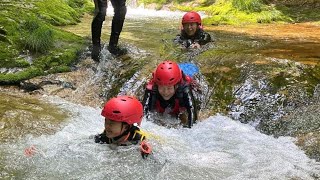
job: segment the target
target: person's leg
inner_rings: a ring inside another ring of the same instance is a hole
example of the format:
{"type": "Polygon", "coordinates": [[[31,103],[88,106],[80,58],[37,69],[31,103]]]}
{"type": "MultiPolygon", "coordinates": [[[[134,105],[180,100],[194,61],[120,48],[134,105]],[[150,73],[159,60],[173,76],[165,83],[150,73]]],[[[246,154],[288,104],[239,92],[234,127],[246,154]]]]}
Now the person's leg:
{"type": "Polygon", "coordinates": [[[114,14],[112,22],[111,33],[108,49],[112,54],[119,55],[124,54],[118,47],[118,42],[120,34],[122,30],[126,14],[127,10],[126,4],[126,0],[111,0],[112,5],[114,9],[114,14]]]}
{"type": "Polygon", "coordinates": [[[91,26],[92,40],[93,47],[91,55],[92,59],[96,61],[99,61],[99,56],[101,48],[101,32],[103,21],[105,20],[107,5],[107,0],[94,0],[95,6],[95,15],[92,22],[91,26]]]}

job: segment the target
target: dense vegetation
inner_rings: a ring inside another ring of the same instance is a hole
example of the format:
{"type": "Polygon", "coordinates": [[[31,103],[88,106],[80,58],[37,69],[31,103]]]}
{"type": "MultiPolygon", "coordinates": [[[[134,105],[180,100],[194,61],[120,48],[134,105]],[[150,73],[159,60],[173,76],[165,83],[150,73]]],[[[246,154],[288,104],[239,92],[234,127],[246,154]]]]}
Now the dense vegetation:
{"type": "Polygon", "coordinates": [[[0,79],[0,84],[17,83],[22,80],[31,78],[35,76],[59,72],[68,71],[70,64],[76,60],[79,53],[87,44],[84,39],[71,33],[60,30],[55,26],[74,24],[78,23],[83,13],[92,11],[94,5],[88,0],[43,0],[39,1],[33,0],[25,0],[21,1],[15,0],[1,2],[0,9],[0,53],[0,66],[7,69],[1,70],[0,79]]]}
{"type": "Polygon", "coordinates": [[[140,4],[148,5],[152,4],[156,6],[156,8],[160,9],[166,6],[173,10],[176,9],[187,11],[193,10],[206,12],[204,13],[210,16],[204,19],[204,24],[209,25],[228,24],[235,25],[253,23],[289,22],[314,21],[320,21],[320,3],[312,0],[305,0],[301,1],[297,0],[286,0],[282,1],[272,0],[206,0],[200,1],[178,0],[139,0],[140,4]]]}

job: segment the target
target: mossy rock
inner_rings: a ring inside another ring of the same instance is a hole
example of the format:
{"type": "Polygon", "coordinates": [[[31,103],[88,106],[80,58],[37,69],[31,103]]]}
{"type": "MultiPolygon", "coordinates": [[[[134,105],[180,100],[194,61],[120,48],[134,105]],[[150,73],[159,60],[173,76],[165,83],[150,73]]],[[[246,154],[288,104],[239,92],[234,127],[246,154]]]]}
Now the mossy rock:
{"type": "Polygon", "coordinates": [[[71,68],[65,68],[75,62],[81,51],[84,49],[87,42],[84,38],[52,26],[52,24],[57,25],[75,24],[80,22],[80,18],[84,12],[93,10],[93,3],[89,0],[71,0],[67,1],[61,0],[55,0],[33,1],[23,0],[21,1],[13,1],[3,4],[0,14],[0,62],[0,66],[4,68],[11,68],[18,69],[19,72],[7,74],[0,74],[0,83],[5,84],[11,83],[15,84],[22,80],[28,79],[38,75],[43,75],[49,72],[51,73],[65,71],[71,68]],[[32,59],[31,64],[22,57],[27,57],[32,59]]]}

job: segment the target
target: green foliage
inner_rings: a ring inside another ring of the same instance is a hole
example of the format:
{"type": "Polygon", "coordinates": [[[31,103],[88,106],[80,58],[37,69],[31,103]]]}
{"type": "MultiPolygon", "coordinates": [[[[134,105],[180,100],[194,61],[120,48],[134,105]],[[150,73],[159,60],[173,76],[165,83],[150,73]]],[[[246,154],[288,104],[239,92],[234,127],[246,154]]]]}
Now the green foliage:
{"type": "Polygon", "coordinates": [[[173,2],[178,3],[190,2],[188,1],[190,0],[176,0],[173,2]]]}
{"type": "Polygon", "coordinates": [[[52,74],[53,73],[58,73],[67,72],[71,70],[69,66],[61,65],[63,66],[58,66],[52,67],[49,71],[48,69],[48,73],[52,74]]]}
{"type": "Polygon", "coordinates": [[[21,58],[17,58],[15,62],[15,66],[18,67],[23,68],[31,66],[30,65],[30,63],[25,59],[21,58]]]}
{"type": "Polygon", "coordinates": [[[189,11],[193,10],[198,11],[204,11],[209,17],[203,19],[203,24],[208,25],[228,24],[233,25],[260,23],[285,22],[292,22],[291,18],[287,16],[275,7],[264,4],[262,0],[217,0],[213,5],[205,6],[189,7],[191,6],[176,5],[176,8],[183,11],[189,11]]]}
{"type": "Polygon", "coordinates": [[[250,12],[260,12],[263,5],[261,1],[262,0],[232,0],[232,3],[233,7],[241,11],[250,12]]]}
{"type": "Polygon", "coordinates": [[[163,5],[169,2],[166,0],[140,0],[139,3],[142,4],[150,4],[154,3],[158,4],[163,5]]]}
{"type": "Polygon", "coordinates": [[[216,0],[202,0],[201,5],[202,6],[210,6],[216,2],[216,0]]]}
{"type": "Polygon", "coordinates": [[[16,62],[13,59],[18,56],[18,51],[12,45],[8,45],[8,43],[4,42],[0,42],[0,67],[5,67],[12,68],[18,66],[16,62]]]}
{"type": "Polygon", "coordinates": [[[226,1],[220,0],[213,6],[198,8],[198,10],[206,11],[206,13],[211,16],[203,20],[203,23],[213,25],[222,24],[226,24],[237,25],[242,24],[265,23],[269,23],[283,21],[291,22],[291,19],[283,14],[282,12],[278,10],[273,7],[265,5],[259,0],[252,0],[248,1],[242,0],[236,1],[238,0],[232,0],[226,1]]]}
{"type": "Polygon", "coordinates": [[[30,78],[38,76],[43,74],[43,71],[40,69],[35,67],[31,67],[16,73],[0,74],[0,81],[3,85],[4,82],[5,84],[7,83],[9,84],[18,83],[23,80],[30,79],[30,78]]]}
{"type": "Polygon", "coordinates": [[[85,5],[89,2],[86,0],[68,0],[66,1],[68,5],[74,9],[81,9],[85,7],[85,5]]]}
{"type": "Polygon", "coordinates": [[[71,33],[63,31],[51,25],[50,23],[58,25],[70,24],[74,24],[78,22],[82,13],[93,7],[93,3],[89,0],[44,0],[38,1],[20,0],[1,4],[0,19],[0,67],[9,68],[17,68],[19,71],[15,73],[0,74],[0,83],[11,84],[40,75],[70,70],[67,66],[76,60],[80,50],[83,49],[86,42],[83,38],[71,33]],[[30,64],[24,57],[32,58],[33,62],[30,64]]]}
{"type": "Polygon", "coordinates": [[[81,14],[72,8],[68,5],[62,0],[42,0],[44,1],[39,1],[35,3],[38,8],[36,10],[37,13],[41,18],[54,25],[60,25],[75,24],[80,21],[81,14]]]}
{"type": "Polygon", "coordinates": [[[46,25],[40,23],[34,19],[29,19],[24,24],[23,22],[22,27],[27,33],[23,35],[27,37],[22,38],[22,43],[26,48],[32,52],[39,53],[45,53],[53,46],[54,40],[54,35],[53,30],[46,25]]]}
{"type": "Polygon", "coordinates": [[[282,6],[278,5],[280,6],[276,6],[277,9],[282,12],[287,16],[294,20],[296,22],[314,21],[319,23],[320,21],[320,8],[313,8],[302,6],[294,6],[290,7],[282,6]]]}
{"type": "Polygon", "coordinates": [[[68,5],[74,9],[78,12],[80,13],[89,12],[93,12],[94,10],[94,6],[93,1],[89,0],[66,0],[68,5]]]}
{"type": "Polygon", "coordinates": [[[38,20],[37,20],[33,17],[31,17],[26,20],[26,21],[22,23],[21,27],[25,30],[26,30],[30,33],[36,30],[41,26],[44,24],[42,23],[38,20]]]}
{"type": "Polygon", "coordinates": [[[163,5],[171,3],[177,4],[179,5],[180,3],[189,2],[191,1],[189,0],[139,0],[139,4],[147,4],[145,5],[151,4],[155,4],[157,5],[156,9],[157,8],[161,9],[163,6],[163,5]]]}

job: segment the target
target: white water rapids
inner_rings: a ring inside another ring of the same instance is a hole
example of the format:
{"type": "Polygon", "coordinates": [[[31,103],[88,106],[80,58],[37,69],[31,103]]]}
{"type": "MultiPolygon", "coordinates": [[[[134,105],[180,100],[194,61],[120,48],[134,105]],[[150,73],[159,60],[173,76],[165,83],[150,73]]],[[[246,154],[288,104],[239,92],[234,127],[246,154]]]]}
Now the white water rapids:
{"type": "Polygon", "coordinates": [[[65,128],[53,135],[44,135],[40,137],[29,136],[19,143],[1,145],[1,153],[5,154],[6,168],[0,177],[4,178],[10,176],[10,171],[14,170],[16,179],[209,179],[299,179],[316,179],[320,174],[320,165],[306,156],[293,142],[294,138],[286,137],[275,138],[260,133],[251,126],[235,121],[223,116],[217,115],[198,123],[191,129],[183,128],[171,129],[160,126],[148,121],[143,120],[142,129],[149,134],[149,141],[153,148],[153,154],[146,159],[142,159],[137,146],[119,147],[96,143],[89,137],[103,130],[103,119],[100,115],[101,110],[70,103],[56,98],[49,98],[53,103],[62,108],[71,110],[73,115],[66,123],[65,128]],[[33,156],[28,157],[24,155],[24,149],[33,145],[37,150],[33,156]]]}

